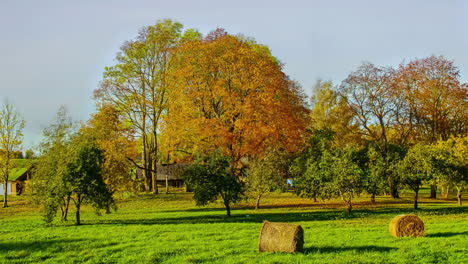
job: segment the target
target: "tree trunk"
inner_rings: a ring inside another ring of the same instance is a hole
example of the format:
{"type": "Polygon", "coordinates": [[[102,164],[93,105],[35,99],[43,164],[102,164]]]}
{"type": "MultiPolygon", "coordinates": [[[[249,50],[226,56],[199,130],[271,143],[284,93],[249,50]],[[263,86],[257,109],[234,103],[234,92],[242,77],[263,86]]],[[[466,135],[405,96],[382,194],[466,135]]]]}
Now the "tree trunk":
{"type": "Polygon", "coordinates": [[[167,174],[165,180],[166,190],[166,194],[170,193],[169,192],[168,178],[167,174]]]}
{"type": "Polygon", "coordinates": [[[158,194],[159,192],[158,186],[157,183],[157,163],[155,158],[153,161],[152,159],[152,166],[153,170],[151,174],[152,174],[152,189],[154,194],[158,194]]]}
{"type": "Polygon", "coordinates": [[[145,191],[149,191],[148,173],[147,166],[146,156],[145,147],[144,149],[142,154],[143,162],[143,167],[146,168],[142,171],[142,175],[144,179],[145,191]]]}
{"type": "Polygon", "coordinates": [[[317,193],[314,192],[313,197],[314,204],[315,203],[317,203],[317,193]]]}
{"type": "Polygon", "coordinates": [[[262,197],[262,194],[258,194],[257,197],[256,201],[255,210],[259,209],[261,197],[262,197]]]}
{"type": "Polygon", "coordinates": [[[231,216],[231,212],[229,203],[228,201],[224,201],[224,204],[226,209],[226,213],[229,218],[231,216]]]}
{"type": "Polygon", "coordinates": [[[67,220],[69,205],[71,197],[72,196],[68,195],[63,209],[62,212],[62,221],[67,221],[67,220]]]}
{"type": "Polygon", "coordinates": [[[376,202],[375,198],[376,196],[374,192],[372,195],[371,193],[371,203],[375,203],[376,202]]]}
{"type": "Polygon", "coordinates": [[[347,212],[350,213],[351,213],[352,209],[352,202],[351,201],[347,201],[347,212]]]}
{"type": "Polygon", "coordinates": [[[445,184],[442,189],[442,197],[446,199],[448,198],[449,192],[449,186],[445,186],[445,184]]]}
{"type": "MultiPolygon", "coordinates": [[[[155,113],[153,113],[153,141],[154,143],[152,144],[154,149],[153,152],[153,183],[154,193],[158,195],[159,191],[157,183],[157,178],[158,172],[157,174],[158,152],[158,142],[157,129],[158,121],[159,119],[157,118],[155,113]]],[[[166,178],[166,194],[168,193],[167,180],[166,178]]]]}
{"type": "Polygon", "coordinates": [[[462,206],[462,188],[457,187],[457,193],[458,205],[461,206],[462,206]]]}
{"type": "Polygon", "coordinates": [[[80,209],[82,198],[81,200],[81,195],[79,195],[78,194],[77,199],[75,203],[76,207],[76,225],[80,225],[81,224],[80,217],[80,209]]]}
{"type": "Polygon", "coordinates": [[[393,186],[391,188],[391,197],[395,199],[400,198],[399,195],[397,187],[393,186]]]}
{"type": "Polygon", "coordinates": [[[418,208],[418,198],[419,186],[416,190],[415,188],[414,204],[414,209],[417,210],[418,208]]]}
{"type": "Polygon", "coordinates": [[[4,192],[3,207],[4,208],[8,207],[7,201],[8,187],[7,182],[9,181],[5,180],[4,183],[4,192]]]}
{"type": "Polygon", "coordinates": [[[431,186],[430,184],[431,190],[429,199],[430,198],[436,199],[437,197],[437,186],[436,184],[432,184],[431,186]]]}

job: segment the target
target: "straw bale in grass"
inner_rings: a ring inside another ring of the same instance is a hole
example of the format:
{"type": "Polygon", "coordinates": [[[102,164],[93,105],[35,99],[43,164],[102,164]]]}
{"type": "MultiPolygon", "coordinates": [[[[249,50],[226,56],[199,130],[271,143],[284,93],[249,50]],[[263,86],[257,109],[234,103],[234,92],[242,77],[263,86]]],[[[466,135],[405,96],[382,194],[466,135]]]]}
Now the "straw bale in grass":
{"type": "Polygon", "coordinates": [[[303,228],[299,225],[283,223],[275,223],[264,221],[261,230],[259,240],[259,252],[283,252],[294,253],[303,251],[304,238],[303,237],[303,228]]]}
{"type": "Polygon", "coordinates": [[[414,215],[399,215],[392,219],[390,223],[389,228],[390,234],[396,237],[409,237],[407,236],[416,237],[421,237],[425,235],[425,230],[424,223],[418,216],[414,215]]]}

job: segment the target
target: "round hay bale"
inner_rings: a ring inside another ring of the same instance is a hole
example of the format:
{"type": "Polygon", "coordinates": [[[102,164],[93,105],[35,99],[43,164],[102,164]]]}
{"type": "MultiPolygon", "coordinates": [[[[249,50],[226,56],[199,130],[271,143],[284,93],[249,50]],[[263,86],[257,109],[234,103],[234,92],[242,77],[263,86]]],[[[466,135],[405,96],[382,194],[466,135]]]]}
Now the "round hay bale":
{"type": "Polygon", "coordinates": [[[409,237],[407,236],[416,237],[421,237],[425,235],[425,230],[424,223],[418,216],[414,215],[399,215],[392,219],[389,226],[389,230],[391,235],[395,237],[409,237]]]}
{"type": "Polygon", "coordinates": [[[303,246],[304,242],[303,231],[302,227],[299,225],[283,223],[275,223],[264,221],[261,230],[259,238],[259,252],[281,252],[294,253],[303,251],[303,246]]]}

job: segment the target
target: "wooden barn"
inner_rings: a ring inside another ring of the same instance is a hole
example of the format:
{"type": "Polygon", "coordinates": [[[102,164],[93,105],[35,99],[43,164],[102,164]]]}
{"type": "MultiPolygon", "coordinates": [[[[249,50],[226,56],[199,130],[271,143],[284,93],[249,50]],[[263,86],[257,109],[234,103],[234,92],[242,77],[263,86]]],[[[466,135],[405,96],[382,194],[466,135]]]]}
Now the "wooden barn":
{"type": "Polygon", "coordinates": [[[188,163],[175,163],[173,164],[158,164],[157,167],[157,182],[158,186],[166,186],[166,181],[167,179],[168,186],[177,188],[185,186],[181,175],[184,171],[190,164],[188,163]]]}
{"type": "MultiPolygon", "coordinates": [[[[12,160],[15,165],[17,167],[12,169],[9,172],[9,176],[7,184],[7,194],[15,196],[16,195],[21,195],[24,191],[26,182],[30,179],[33,166],[33,160],[25,159],[12,160]]],[[[4,195],[5,191],[4,185],[3,181],[0,185],[0,195],[4,195]]]]}
{"type": "MultiPolygon", "coordinates": [[[[167,187],[175,188],[179,188],[186,187],[182,178],[182,174],[186,168],[191,164],[189,163],[176,163],[172,164],[157,164],[157,176],[156,180],[158,187],[166,187],[166,181],[167,183],[167,187]]],[[[142,179],[144,178],[142,169],[137,169],[137,178],[142,179]]]]}

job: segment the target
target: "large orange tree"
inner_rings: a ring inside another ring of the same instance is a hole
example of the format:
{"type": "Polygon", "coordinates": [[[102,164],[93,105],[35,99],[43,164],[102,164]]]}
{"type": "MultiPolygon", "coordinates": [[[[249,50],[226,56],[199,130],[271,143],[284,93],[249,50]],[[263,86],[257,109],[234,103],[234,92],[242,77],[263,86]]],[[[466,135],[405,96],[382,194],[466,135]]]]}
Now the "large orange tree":
{"type": "Polygon", "coordinates": [[[262,157],[270,146],[279,146],[288,151],[295,151],[303,141],[303,135],[308,116],[301,87],[291,80],[283,73],[281,64],[271,54],[268,48],[250,39],[228,34],[223,29],[217,29],[203,38],[185,43],[178,51],[178,65],[176,73],[177,84],[171,94],[168,115],[163,129],[169,152],[202,153],[206,154],[218,149],[231,159],[234,168],[241,168],[247,159],[262,157]]]}

